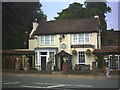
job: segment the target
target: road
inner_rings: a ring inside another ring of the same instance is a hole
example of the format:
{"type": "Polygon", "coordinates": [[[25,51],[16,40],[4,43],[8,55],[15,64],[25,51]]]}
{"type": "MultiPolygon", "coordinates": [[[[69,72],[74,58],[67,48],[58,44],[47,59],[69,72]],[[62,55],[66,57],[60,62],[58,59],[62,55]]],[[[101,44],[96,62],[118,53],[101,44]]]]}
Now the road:
{"type": "Polygon", "coordinates": [[[18,75],[20,74],[16,75],[3,75],[2,78],[2,88],[41,88],[46,89],[44,88],[51,89],[71,89],[73,90],[77,88],[118,88],[118,79],[105,79],[107,78],[102,79],[96,78],[98,79],[93,78],[89,79],[91,78],[87,79],[89,78],[85,79],[86,78],[56,78],[58,77],[52,78],[47,77],[31,76],[18,75]]]}

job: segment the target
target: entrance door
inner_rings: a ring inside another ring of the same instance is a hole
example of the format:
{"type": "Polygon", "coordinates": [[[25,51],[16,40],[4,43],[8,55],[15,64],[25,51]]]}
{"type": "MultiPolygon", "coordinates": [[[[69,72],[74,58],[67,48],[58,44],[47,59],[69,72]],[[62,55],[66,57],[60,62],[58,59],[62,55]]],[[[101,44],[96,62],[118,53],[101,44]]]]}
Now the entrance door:
{"type": "Polygon", "coordinates": [[[61,66],[61,70],[63,70],[63,57],[61,55],[61,62],[60,60],[61,66]]]}
{"type": "Polygon", "coordinates": [[[46,70],[46,56],[41,56],[41,70],[46,70]]]}

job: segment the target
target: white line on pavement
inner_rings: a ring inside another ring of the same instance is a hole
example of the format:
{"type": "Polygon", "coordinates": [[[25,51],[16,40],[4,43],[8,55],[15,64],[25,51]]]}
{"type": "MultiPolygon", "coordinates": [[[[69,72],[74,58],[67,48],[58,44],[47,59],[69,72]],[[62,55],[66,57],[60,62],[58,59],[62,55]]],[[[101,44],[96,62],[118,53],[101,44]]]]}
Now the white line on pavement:
{"type": "Polygon", "coordinates": [[[39,83],[35,82],[34,84],[40,84],[51,85],[59,85],[61,84],[51,83],[39,83]]]}
{"type": "Polygon", "coordinates": [[[17,84],[21,82],[3,82],[3,84],[7,85],[8,84],[17,84]]]}
{"type": "Polygon", "coordinates": [[[43,87],[33,86],[21,85],[21,87],[32,88],[45,88],[47,87],[43,87]]]}
{"type": "Polygon", "coordinates": [[[57,85],[55,86],[47,86],[47,88],[52,88],[59,87],[63,87],[67,85],[57,85]]]}
{"type": "Polygon", "coordinates": [[[87,87],[92,87],[94,86],[88,85],[74,85],[76,86],[87,87]]]}
{"type": "Polygon", "coordinates": [[[35,82],[34,84],[40,84],[51,85],[55,86],[56,85],[57,86],[58,85],[71,86],[84,87],[94,87],[91,85],[79,85],[67,84],[62,84],[50,83],[39,83],[35,82]]]}

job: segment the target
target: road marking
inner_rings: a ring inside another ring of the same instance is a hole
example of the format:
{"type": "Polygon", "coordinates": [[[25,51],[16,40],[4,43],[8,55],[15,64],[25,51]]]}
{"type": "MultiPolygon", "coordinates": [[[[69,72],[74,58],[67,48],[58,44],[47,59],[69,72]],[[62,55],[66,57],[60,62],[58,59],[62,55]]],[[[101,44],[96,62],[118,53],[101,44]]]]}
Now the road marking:
{"type": "Polygon", "coordinates": [[[62,87],[66,85],[61,85],[49,86],[45,86],[47,87],[43,86],[45,87],[34,86],[22,85],[21,86],[21,87],[32,88],[49,88],[62,87]]]}
{"type": "Polygon", "coordinates": [[[2,83],[6,85],[11,84],[19,84],[21,82],[4,82],[2,83]]]}
{"type": "MultiPolygon", "coordinates": [[[[61,85],[67,86],[71,86],[84,87],[94,87],[91,85],[78,85],[66,84],[62,84],[50,83],[39,83],[35,82],[34,84],[40,84],[51,85],[56,86],[61,85]]],[[[51,86],[51,87],[52,87],[53,86],[51,86]]]]}
{"type": "Polygon", "coordinates": [[[74,85],[76,86],[87,87],[92,87],[94,86],[88,85],[74,85]]]}
{"type": "Polygon", "coordinates": [[[32,88],[45,88],[47,87],[43,87],[33,86],[21,85],[21,87],[32,88]]]}
{"type": "Polygon", "coordinates": [[[51,85],[59,85],[61,84],[51,83],[39,83],[35,82],[34,84],[40,84],[51,85]]]}
{"type": "Polygon", "coordinates": [[[54,86],[47,86],[47,88],[52,88],[59,87],[63,87],[67,85],[56,85],[54,86]]]}

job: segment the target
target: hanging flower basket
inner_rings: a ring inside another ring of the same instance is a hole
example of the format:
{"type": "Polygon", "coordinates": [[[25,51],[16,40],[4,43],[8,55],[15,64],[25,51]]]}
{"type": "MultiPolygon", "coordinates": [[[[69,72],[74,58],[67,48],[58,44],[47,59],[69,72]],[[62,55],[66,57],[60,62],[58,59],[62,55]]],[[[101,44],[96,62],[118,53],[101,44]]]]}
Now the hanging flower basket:
{"type": "Polygon", "coordinates": [[[77,55],[77,51],[75,50],[73,50],[72,53],[73,55],[77,55]]]}
{"type": "Polygon", "coordinates": [[[64,56],[66,57],[63,57],[64,62],[66,62],[68,59],[68,57],[64,56]]]}
{"type": "Polygon", "coordinates": [[[91,56],[92,54],[91,50],[89,49],[87,49],[85,54],[88,56],[91,56]]]}
{"type": "Polygon", "coordinates": [[[104,57],[105,60],[109,58],[107,55],[105,56],[104,57]]]}
{"type": "Polygon", "coordinates": [[[95,55],[92,59],[97,61],[98,57],[96,56],[95,55]]]}

